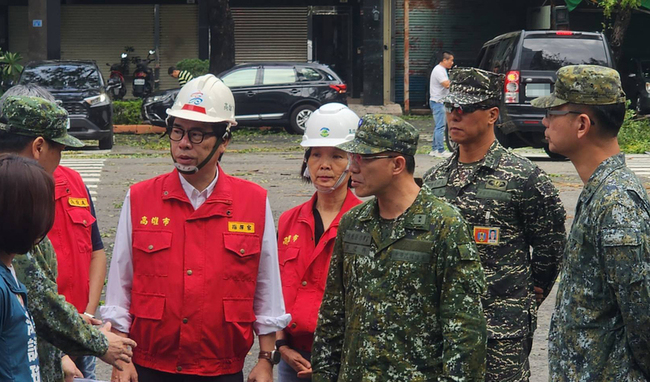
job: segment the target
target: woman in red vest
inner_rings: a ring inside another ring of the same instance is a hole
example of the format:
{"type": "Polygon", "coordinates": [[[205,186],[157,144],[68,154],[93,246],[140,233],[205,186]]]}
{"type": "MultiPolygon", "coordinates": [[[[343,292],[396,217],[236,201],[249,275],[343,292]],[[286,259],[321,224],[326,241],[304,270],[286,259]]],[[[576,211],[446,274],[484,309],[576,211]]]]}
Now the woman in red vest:
{"type": "Polygon", "coordinates": [[[286,328],[276,334],[276,349],[282,354],[278,372],[280,382],[303,381],[311,378],[311,349],[320,306],[324,292],[330,260],[341,216],[360,202],[348,186],[350,176],[347,154],[334,146],[353,139],[360,118],[346,106],[338,103],[329,103],[316,110],[307,122],[301,145],[306,148],[302,170],[303,180],[314,185],[317,191],[310,200],[282,214],[278,224],[278,253],[281,270],[282,287],[287,313],[291,314],[292,320],[286,328]]]}

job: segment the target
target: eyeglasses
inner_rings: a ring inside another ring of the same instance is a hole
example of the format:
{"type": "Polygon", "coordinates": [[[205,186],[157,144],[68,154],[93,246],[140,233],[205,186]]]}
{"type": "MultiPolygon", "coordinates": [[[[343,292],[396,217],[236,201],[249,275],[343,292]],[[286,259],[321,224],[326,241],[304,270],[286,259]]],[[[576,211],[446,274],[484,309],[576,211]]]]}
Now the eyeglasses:
{"type": "Polygon", "coordinates": [[[460,115],[473,113],[477,110],[487,110],[491,108],[490,106],[480,104],[462,105],[447,103],[445,103],[444,106],[446,113],[451,113],[455,110],[460,115]]]}
{"type": "Polygon", "coordinates": [[[348,153],[348,158],[350,161],[354,161],[355,163],[360,164],[364,163],[364,164],[373,160],[380,159],[394,158],[398,156],[396,155],[365,155],[348,153]]]}
{"type": "Polygon", "coordinates": [[[200,129],[196,128],[190,129],[186,131],[186,130],[179,128],[172,128],[170,132],[169,131],[169,136],[170,140],[178,142],[182,140],[186,133],[187,133],[189,141],[194,144],[200,144],[204,140],[205,136],[212,136],[216,135],[212,132],[206,132],[200,129]]]}
{"type": "MultiPolygon", "coordinates": [[[[587,114],[579,111],[567,110],[556,110],[546,109],[546,113],[545,116],[547,119],[551,119],[549,118],[554,115],[557,116],[564,116],[570,114],[578,114],[576,115],[587,114]]],[[[589,116],[589,118],[591,125],[595,125],[595,123],[589,116]]]]}

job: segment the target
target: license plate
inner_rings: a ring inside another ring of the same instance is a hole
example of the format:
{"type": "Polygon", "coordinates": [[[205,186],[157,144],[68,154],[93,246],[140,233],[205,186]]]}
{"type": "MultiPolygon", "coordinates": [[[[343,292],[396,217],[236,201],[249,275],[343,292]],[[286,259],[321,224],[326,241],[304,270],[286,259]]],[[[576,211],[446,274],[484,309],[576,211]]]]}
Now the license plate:
{"type": "Polygon", "coordinates": [[[551,84],[547,83],[534,83],[530,84],[526,84],[526,96],[530,98],[542,97],[551,94],[551,84]]]}
{"type": "Polygon", "coordinates": [[[144,85],[145,83],[145,79],[134,79],[134,85],[144,85]]]}

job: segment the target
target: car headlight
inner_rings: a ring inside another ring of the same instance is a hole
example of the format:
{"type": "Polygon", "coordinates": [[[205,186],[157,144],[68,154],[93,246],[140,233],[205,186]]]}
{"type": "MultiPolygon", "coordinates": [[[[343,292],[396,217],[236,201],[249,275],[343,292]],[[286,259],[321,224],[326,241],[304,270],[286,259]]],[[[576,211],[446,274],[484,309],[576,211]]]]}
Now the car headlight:
{"type": "Polygon", "coordinates": [[[108,105],[110,101],[107,95],[103,93],[101,95],[85,98],[84,101],[86,102],[92,107],[107,105],[108,105]]]}
{"type": "Polygon", "coordinates": [[[646,93],[647,91],[650,95],[650,82],[646,82],[645,85],[646,93]]]}
{"type": "Polygon", "coordinates": [[[164,94],[162,95],[157,95],[149,98],[146,103],[163,102],[165,102],[171,99],[172,99],[172,94],[164,94]]]}

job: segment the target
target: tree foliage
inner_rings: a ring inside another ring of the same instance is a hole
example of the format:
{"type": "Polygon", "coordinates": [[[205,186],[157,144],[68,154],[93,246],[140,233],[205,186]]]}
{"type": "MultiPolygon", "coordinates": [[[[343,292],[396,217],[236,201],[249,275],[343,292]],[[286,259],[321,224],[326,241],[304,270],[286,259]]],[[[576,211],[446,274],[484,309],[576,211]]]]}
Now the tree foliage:
{"type": "Polygon", "coordinates": [[[622,55],[622,47],[626,32],[630,22],[633,10],[638,8],[642,5],[642,0],[588,0],[592,3],[603,9],[603,11],[606,21],[604,28],[609,35],[609,40],[614,56],[615,62],[619,63],[622,55]],[[611,22],[614,16],[614,23],[611,22]]]}

